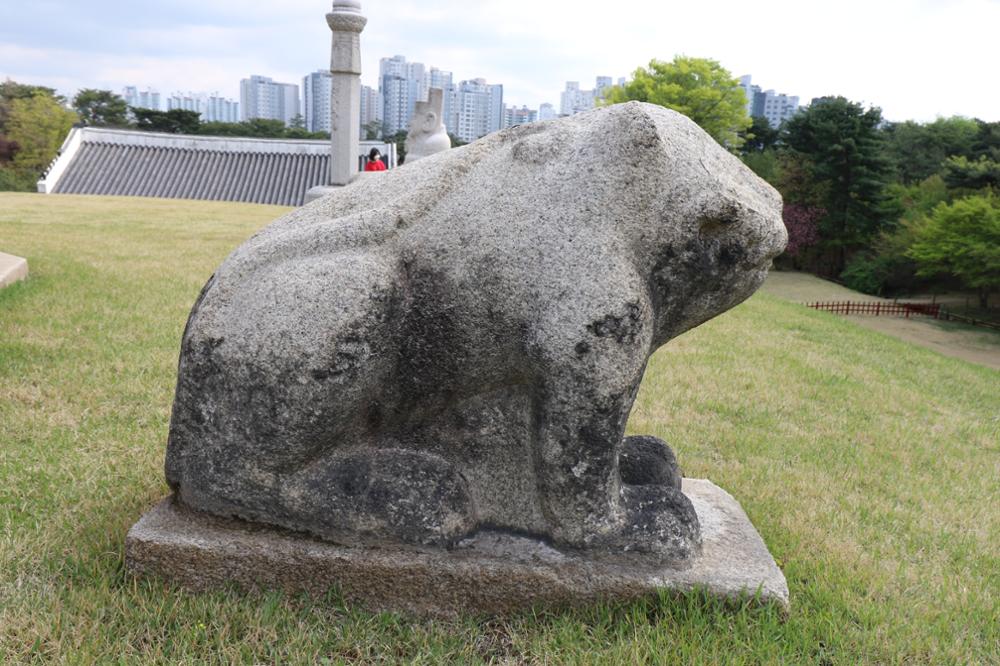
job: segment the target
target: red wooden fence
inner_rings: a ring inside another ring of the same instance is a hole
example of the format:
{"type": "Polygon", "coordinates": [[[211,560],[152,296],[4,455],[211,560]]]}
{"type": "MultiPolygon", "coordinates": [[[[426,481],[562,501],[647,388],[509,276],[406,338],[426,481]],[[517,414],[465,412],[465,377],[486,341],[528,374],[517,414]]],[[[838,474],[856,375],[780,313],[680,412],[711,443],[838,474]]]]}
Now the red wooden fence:
{"type": "Polygon", "coordinates": [[[903,316],[908,318],[912,315],[930,316],[936,319],[940,317],[940,304],[919,303],[883,302],[858,302],[843,301],[839,302],[824,302],[806,303],[807,307],[832,313],[848,315],[903,316]]]}

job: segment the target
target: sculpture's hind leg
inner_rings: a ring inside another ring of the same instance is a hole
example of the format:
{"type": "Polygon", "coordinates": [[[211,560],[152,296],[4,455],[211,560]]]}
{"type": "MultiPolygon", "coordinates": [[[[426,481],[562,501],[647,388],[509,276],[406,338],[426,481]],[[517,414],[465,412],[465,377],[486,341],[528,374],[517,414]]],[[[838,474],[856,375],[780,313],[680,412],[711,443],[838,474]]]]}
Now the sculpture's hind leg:
{"type": "Polygon", "coordinates": [[[275,508],[287,477],[332,453],[374,443],[386,398],[385,386],[396,361],[396,266],[378,256],[347,252],[278,262],[249,276],[219,274],[192,315],[183,345],[167,458],[167,479],[188,505],[215,513],[281,523],[275,508]]]}
{"type": "Polygon", "coordinates": [[[465,481],[450,463],[436,455],[412,450],[379,448],[355,450],[321,459],[287,479],[283,487],[280,502],[286,514],[286,523],[321,536],[334,539],[354,535],[367,539],[438,545],[448,545],[472,531],[476,523],[474,510],[465,481]]]}

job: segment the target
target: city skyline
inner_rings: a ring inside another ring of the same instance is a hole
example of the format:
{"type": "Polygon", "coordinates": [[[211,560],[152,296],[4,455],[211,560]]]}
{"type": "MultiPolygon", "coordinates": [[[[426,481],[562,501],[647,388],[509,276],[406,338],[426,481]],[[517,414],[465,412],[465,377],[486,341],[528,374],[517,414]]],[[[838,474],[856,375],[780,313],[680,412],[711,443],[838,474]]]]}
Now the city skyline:
{"type": "MultiPolygon", "coordinates": [[[[301,92],[299,97],[300,105],[299,111],[303,117],[310,131],[329,131],[328,122],[319,121],[325,126],[314,129],[310,121],[311,95],[307,97],[310,84],[316,85],[317,74],[325,77],[329,76],[329,70],[321,67],[295,79],[302,84],[281,81],[270,75],[256,73],[244,75],[235,87],[237,91],[232,97],[220,93],[217,87],[210,92],[196,91],[189,87],[177,90],[169,94],[163,92],[164,88],[154,82],[125,81],[107,90],[122,97],[131,106],[161,110],[170,110],[169,100],[183,95],[188,98],[200,97],[218,98],[240,105],[243,94],[241,82],[254,77],[263,77],[276,84],[299,86],[301,92]]],[[[429,87],[443,87],[432,78],[437,74],[446,74],[449,86],[453,79],[452,73],[433,66],[427,66],[429,87]]],[[[74,93],[86,86],[73,90],[56,90],[71,100],[74,93]]],[[[382,76],[375,80],[375,86],[362,85],[365,90],[378,90],[382,76]]],[[[552,102],[543,102],[531,108],[537,113],[542,106],[553,106],[552,102]]],[[[504,100],[503,107],[522,108],[529,105],[521,104],[509,104],[504,100]]],[[[478,76],[460,79],[460,83],[484,79],[478,76]]],[[[385,56],[380,60],[388,60],[405,56],[397,54],[391,57],[385,56]]],[[[399,128],[404,128],[409,115],[399,128]]],[[[176,107],[197,110],[187,106],[176,107]]],[[[316,99],[322,99],[321,95],[316,95],[316,99]]],[[[329,85],[324,89],[329,93],[329,85]]],[[[425,88],[423,97],[427,98],[425,88]]],[[[558,99],[559,93],[553,96],[558,99]]],[[[328,112],[328,101],[325,105],[328,112]]]]}
{"type": "MultiPolygon", "coordinates": [[[[1000,4],[992,0],[891,0],[876,4],[845,0],[837,5],[808,7],[785,0],[764,1],[749,21],[737,5],[716,0],[690,6],[670,7],[625,0],[609,9],[605,3],[551,2],[532,7],[530,17],[494,0],[483,0],[470,12],[468,4],[445,0],[412,3],[385,0],[361,3],[370,23],[362,36],[362,83],[375,87],[380,56],[403,52],[416,61],[452,66],[455,81],[478,77],[505,83],[505,97],[516,106],[556,103],[565,81],[589,81],[594,74],[627,75],[653,58],[669,60],[677,54],[716,59],[736,77],[749,72],[775,90],[793,92],[803,100],[834,94],[881,107],[889,120],[933,120],[936,116],[962,115],[990,120],[1000,114],[1000,91],[983,83],[989,62],[994,62],[992,30],[1000,23],[1000,4]]],[[[230,99],[237,97],[236,82],[248,72],[266,72],[278,81],[297,81],[329,57],[329,30],[323,18],[330,1],[290,0],[280,6],[240,3],[233,0],[170,0],[145,6],[102,0],[83,5],[57,0],[18,6],[0,29],[0,77],[51,86],[68,93],[81,86],[117,90],[127,84],[156,85],[166,90],[217,90],[230,99]]]]}
{"type": "MultiPolygon", "coordinates": [[[[361,85],[359,134],[363,139],[371,131],[370,123],[378,123],[381,136],[392,136],[401,130],[406,131],[417,101],[427,101],[429,88],[441,88],[444,94],[443,122],[451,135],[467,142],[503,128],[579,113],[594,108],[603,100],[607,89],[626,84],[626,77],[595,76],[593,88],[583,89],[579,81],[567,81],[560,97],[559,113],[551,103],[542,103],[536,110],[525,105],[507,104],[503,99],[503,84],[489,84],[482,78],[454,82],[452,72],[407,59],[403,54],[381,58],[378,88],[361,85]]],[[[167,98],[166,109],[179,108],[201,112],[203,122],[219,121],[234,122],[254,117],[278,119],[290,125],[297,116],[305,129],[312,132],[330,132],[331,73],[322,68],[303,76],[301,87],[256,74],[241,80],[241,102],[220,98],[217,93],[175,93],[167,98]],[[255,81],[267,88],[273,88],[279,97],[282,90],[302,91],[291,113],[272,100],[253,113],[247,110],[247,85],[255,81]]],[[[747,97],[746,110],[751,117],[764,117],[776,128],[800,109],[799,98],[752,84],[752,75],[743,75],[737,80],[747,97]]],[[[141,91],[137,85],[126,85],[122,94],[129,106],[162,109],[161,95],[153,85],[141,91]]]]}

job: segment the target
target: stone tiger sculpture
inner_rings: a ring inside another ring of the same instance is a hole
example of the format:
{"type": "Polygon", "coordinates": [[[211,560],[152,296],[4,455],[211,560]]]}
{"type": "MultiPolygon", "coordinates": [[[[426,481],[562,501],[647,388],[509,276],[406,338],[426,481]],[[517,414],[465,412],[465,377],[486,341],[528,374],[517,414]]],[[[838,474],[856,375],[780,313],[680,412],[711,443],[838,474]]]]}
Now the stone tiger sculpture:
{"type": "Polygon", "coordinates": [[[649,355],[670,339],[734,306],[753,294],[786,241],[779,194],[686,118],[661,107],[634,102],[497,132],[469,145],[424,158],[419,163],[371,176],[282,217],[249,239],[226,259],[201,291],[184,331],[166,460],[166,476],[180,502],[196,509],[301,530],[338,542],[371,541],[447,546],[484,527],[535,535],[561,547],[603,555],[638,554],[656,561],[682,561],[699,552],[698,522],[669,450],[654,439],[622,437],[649,355]]]}

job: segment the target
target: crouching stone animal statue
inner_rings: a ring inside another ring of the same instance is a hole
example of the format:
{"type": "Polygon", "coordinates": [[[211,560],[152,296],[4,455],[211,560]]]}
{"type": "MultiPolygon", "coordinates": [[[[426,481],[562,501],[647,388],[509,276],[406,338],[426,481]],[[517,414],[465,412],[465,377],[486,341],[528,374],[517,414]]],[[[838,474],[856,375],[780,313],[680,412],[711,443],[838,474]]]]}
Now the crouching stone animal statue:
{"type": "Polygon", "coordinates": [[[772,259],[785,245],[780,196],[687,118],[658,106],[630,102],[559,120],[516,127],[389,172],[368,177],[273,222],[233,252],[204,286],[184,331],[165,471],[179,501],[198,510],[301,530],[335,542],[449,546],[480,529],[506,530],[600,557],[634,553],[658,562],[685,560],[699,551],[698,517],[682,492],[673,456],[658,439],[622,436],[649,355],[668,340],[743,301],[762,283],[772,259]]]}

